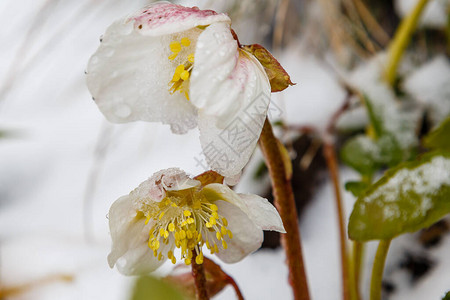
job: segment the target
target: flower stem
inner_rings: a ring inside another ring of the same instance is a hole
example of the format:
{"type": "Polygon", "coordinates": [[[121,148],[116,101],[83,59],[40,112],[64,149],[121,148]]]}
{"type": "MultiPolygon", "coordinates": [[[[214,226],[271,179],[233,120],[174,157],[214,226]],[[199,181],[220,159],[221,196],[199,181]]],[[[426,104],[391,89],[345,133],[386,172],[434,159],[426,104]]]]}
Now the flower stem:
{"type": "Polygon", "coordinates": [[[357,300],[361,299],[360,288],[359,290],[360,284],[361,272],[362,262],[364,250],[364,242],[354,241],[353,244],[352,258],[351,262],[352,268],[352,285],[353,291],[351,291],[352,297],[353,300],[357,300]]]}
{"type": "Polygon", "coordinates": [[[228,283],[231,284],[234,289],[236,293],[236,295],[238,299],[239,300],[244,300],[244,298],[237,284],[233,278],[229,276],[227,278],[228,283]]]}
{"type": "Polygon", "coordinates": [[[299,300],[310,300],[302,252],[296,207],[290,179],[287,175],[287,169],[277,139],[274,135],[270,122],[266,119],[259,141],[269,172],[271,179],[274,198],[274,203],[279,212],[287,233],[282,235],[281,240],[283,246],[286,254],[286,261],[289,271],[289,281],[293,291],[294,299],[299,300]]]}
{"type": "Polygon", "coordinates": [[[340,189],[338,167],[336,155],[335,150],[333,144],[329,142],[325,142],[323,148],[323,153],[331,176],[334,188],[335,194],[335,199],[337,208],[338,218],[338,224],[340,240],[341,263],[342,277],[342,284],[343,300],[350,300],[350,287],[349,264],[348,254],[347,247],[347,237],[344,222],[344,215],[342,199],[340,189]]]}
{"type": "Polygon", "coordinates": [[[398,65],[403,53],[406,48],[417,25],[420,16],[425,7],[429,0],[419,0],[416,5],[412,11],[408,16],[404,18],[399,26],[389,47],[388,54],[388,62],[385,75],[385,79],[391,86],[394,85],[396,78],[396,73],[398,65]]]}
{"type": "Polygon", "coordinates": [[[372,273],[370,292],[370,300],[381,300],[381,295],[382,279],[384,268],[386,258],[390,244],[391,240],[390,239],[386,240],[380,240],[377,250],[373,266],[372,273]]]}
{"type": "Polygon", "coordinates": [[[209,300],[209,299],[206,286],[206,279],[203,264],[197,264],[196,261],[197,253],[194,251],[191,252],[193,253],[192,260],[192,273],[195,282],[197,299],[200,300],[209,300]]]}

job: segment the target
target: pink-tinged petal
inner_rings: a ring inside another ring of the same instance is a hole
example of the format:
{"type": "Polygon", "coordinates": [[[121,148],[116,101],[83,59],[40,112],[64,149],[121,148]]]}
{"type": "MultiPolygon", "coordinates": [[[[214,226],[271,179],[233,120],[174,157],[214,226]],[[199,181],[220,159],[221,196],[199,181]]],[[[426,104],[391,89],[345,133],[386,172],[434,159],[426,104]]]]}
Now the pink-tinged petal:
{"type": "Polygon", "coordinates": [[[225,14],[219,14],[211,10],[201,10],[197,7],[186,7],[166,2],[156,2],[144,8],[129,18],[129,20],[134,20],[134,26],[142,35],[155,36],[170,34],[180,32],[199,26],[205,26],[217,22],[224,22],[231,23],[230,18],[225,14]]]}
{"type": "Polygon", "coordinates": [[[213,170],[225,176],[233,176],[239,173],[246,164],[254,150],[263,126],[270,100],[270,84],[262,65],[251,55],[238,49],[237,43],[232,36],[228,24],[218,23],[210,25],[199,37],[196,48],[194,68],[191,75],[190,92],[190,102],[199,109],[198,114],[198,124],[200,132],[200,139],[206,160],[213,170]]]}
{"type": "MultiPolygon", "coordinates": [[[[115,123],[121,123],[137,121],[161,122],[165,124],[170,124],[172,131],[176,133],[184,133],[196,126],[196,110],[182,94],[178,93],[170,94],[168,83],[172,80],[176,62],[168,59],[171,52],[169,48],[171,41],[179,37],[170,35],[157,37],[143,36],[134,29],[133,23],[121,20],[113,23],[102,37],[102,42],[98,49],[90,59],[88,64],[86,77],[89,90],[99,108],[108,120],[115,123]]],[[[201,30],[193,29],[184,35],[195,40],[201,30]]]]}
{"type": "MultiPolygon", "coordinates": [[[[216,201],[215,203],[218,207],[218,212],[229,221],[227,228],[232,232],[233,236],[231,240],[227,235],[224,239],[228,245],[227,249],[220,250],[217,256],[223,261],[227,263],[235,263],[241,260],[246,256],[260,248],[263,240],[263,231],[252,222],[246,213],[231,203],[223,201],[216,201]]],[[[219,246],[222,243],[216,240],[216,242],[219,246]]]]}
{"type": "Polygon", "coordinates": [[[265,230],[277,231],[282,233],[286,232],[283,225],[280,215],[276,209],[268,200],[257,195],[249,194],[238,194],[241,198],[247,207],[248,214],[251,220],[258,226],[262,229],[265,230]]]}
{"type": "Polygon", "coordinates": [[[202,182],[190,178],[184,171],[178,168],[169,168],[156,172],[148,179],[143,182],[134,190],[130,194],[130,196],[136,204],[144,202],[148,205],[148,201],[159,202],[166,196],[166,191],[177,190],[182,190],[200,186],[202,182]]]}

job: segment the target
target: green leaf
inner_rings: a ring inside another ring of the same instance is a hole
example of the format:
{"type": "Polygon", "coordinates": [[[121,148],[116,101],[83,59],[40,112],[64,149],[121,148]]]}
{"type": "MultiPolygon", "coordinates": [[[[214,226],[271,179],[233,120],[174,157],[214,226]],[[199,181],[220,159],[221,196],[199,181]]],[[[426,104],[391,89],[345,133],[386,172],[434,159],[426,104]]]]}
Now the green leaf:
{"type": "Polygon", "coordinates": [[[413,232],[431,225],[450,212],[450,153],[432,153],[412,162],[404,163],[397,167],[386,172],[384,176],[359,197],[355,204],[349,221],[348,232],[351,239],[359,241],[364,241],[378,239],[389,239],[407,232],[413,232]]]}
{"type": "Polygon", "coordinates": [[[442,300],[450,300],[450,291],[448,291],[444,297],[443,296],[442,300]]]}
{"type": "Polygon", "coordinates": [[[131,300],[165,300],[169,299],[174,300],[185,300],[182,294],[175,288],[171,285],[157,278],[149,276],[144,276],[137,278],[134,288],[132,292],[131,300]]]}
{"type": "Polygon", "coordinates": [[[359,181],[350,181],[345,183],[345,188],[346,190],[351,192],[355,197],[359,197],[369,186],[369,184],[365,182],[359,181]]]}
{"type": "Polygon", "coordinates": [[[277,92],[281,91],[294,84],[291,82],[290,77],[275,57],[266,49],[262,46],[258,44],[254,44],[252,45],[246,45],[242,46],[243,49],[254,56],[255,56],[264,68],[269,79],[271,87],[271,92],[277,92]]]}
{"type": "Polygon", "coordinates": [[[347,141],[342,148],[340,154],[342,161],[357,171],[361,174],[370,176],[377,170],[381,167],[379,156],[380,156],[380,151],[378,145],[371,139],[363,135],[359,135],[347,141]]]}
{"type": "Polygon", "coordinates": [[[450,150],[450,116],[448,116],[440,125],[425,136],[423,140],[423,145],[427,148],[433,149],[450,150]]]}
{"type": "Polygon", "coordinates": [[[364,94],[364,103],[367,109],[368,114],[370,122],[374,130],[375,135],[377,138],[381,136],[383,134],[382,119],[377,115],[371,102],[368,96],[364,94]]]}

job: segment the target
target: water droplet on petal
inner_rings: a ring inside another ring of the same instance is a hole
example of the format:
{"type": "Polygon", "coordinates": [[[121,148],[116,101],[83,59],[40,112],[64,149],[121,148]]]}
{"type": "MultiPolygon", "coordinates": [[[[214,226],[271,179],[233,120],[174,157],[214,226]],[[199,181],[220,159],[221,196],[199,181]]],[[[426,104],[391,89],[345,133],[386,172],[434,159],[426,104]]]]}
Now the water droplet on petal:
{"type": "Polygon", "coordinates": [[[128,105],[124,104],[119,104],[116,108],[114,112],[114,113],[117,117],[125,119],[131,115],[131,109],[128,105]]]}

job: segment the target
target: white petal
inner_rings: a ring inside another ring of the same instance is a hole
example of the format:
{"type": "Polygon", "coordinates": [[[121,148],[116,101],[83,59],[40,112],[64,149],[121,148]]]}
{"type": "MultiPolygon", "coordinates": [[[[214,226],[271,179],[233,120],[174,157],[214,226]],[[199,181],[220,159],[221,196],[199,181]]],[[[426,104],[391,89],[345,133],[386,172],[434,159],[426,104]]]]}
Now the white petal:
{"type": "MultiPolygon", "coordinates": [[[[218,212],[228,220],[228,229],[233,233],[233,237],[231,240],[228,236],[224,238],[228,246],[227,249],[220,250],[217,256],[223,261],[227,263],[235,263],[241,260],[246,256],[260,248],[263,240],[263,231],[253,223],[245,213],[233,204],[223,201],[218,201],[214,203],[218,206],[218,212]]],[[[216,243],[221,244],[217,240],[216,243]]]]}
{"type": "Polygon", "coordinates": [[[108,262],[111,268],[117,263],[120,272],[126,275],[133,275],[140,271],[149,272],[156,269],[161,263],[154,257],[152,252],[147,246],[149,227],[151,225],[145,225],[145,218],[137,218],[137,213],[129,196],[123,196],[113,203],[109,212],[109,223],[112,242],[112,248],[111,252],[108,256],[108,262]]]}
{"type": "Polygon", "coordinates": [[[270,100],[270,85],[266,74],[260,63],[251,55],[238,49],[237,43],[231,34],[229,25],[224,23],[216,23],[209,26],[198,38],[195,55],[195,64],[191,75],[190,92],[190,102],[199,109],[198,114],[198,124],[200,132],[200,139],[206,160],[212,169],[226,176],[233,176],[239,173],[246,164],[254,150],[263,126],[270,100]]]}
{"type": "Polygon", "coordinates": [[[130,276],[133,275],[145,275],[156,270],[159,267],[165,262],[166,258],[159,260],[153,255],[153,251],[149,248],[147,244],[141,244],[139,247],[131,249],[124,254],[116,263],[118,269],[122,274],[130,276]]]}
{"type": "Polygon", "coordinates": [[[199,26],[203,26],[218,22],[224,22],[231,23],[230,18],[225,14],[219,14],[211,10],[199,10],[197,6],[192,8],[174,4],[165,1],[151,4],[139,11],[129,19],[135,20],[135,28],[140,30],[143,35],[155,36],[175,33],[187,30],[199,26]]]}
{"type": "Polygon", "coordinates": [[[268,200],[257,195],[249,194],[238,194],[248,208],[248,214],[251,220],[258,226],[262,229],[265,230],[277,231],[282,233],[286,232],[283,225],[280,215],[276,209],[268,200]]]}
{"type": "Polygon", "coordinates": [[[284,233],[285,231],[281,218],[277,210],[268,200],[257,195],[249,194],[238,194],[225,185],[216,183],[207,185],[203,189],[203,194],[209,201],[222,200],[232,204],[237,207],[246,214],[257,226],[263,230],[270,230],[284,233]]]}
{"type": "Polygon", "coordinates": [[[232,204],[237,207],[245,213],[248,214],[247,207],[242,198],[235,192],[227,186],[223,184],[216,183],[212,183],[205,186],[202,190],[203,194],[209,201],[213,201],[222,200],[232,204]]]}
{"type": "MultiPolygon", "coordinates": [[[[101,45],[90,59],[87,68],[87,85],[98,107],[109,121],[119,123],[135,121],[139,120],[153,122],[160,122],[171,125],[171,129],[176,133],[183,133],[196,126],[196,109],[179,93],[170,94],[168,84],[172,78],[176,62],[167,59],[171,53],[169,47],[171,41],[179,37],[170,35],[154,37],[141,35],[134,27],[133,21],[128,22],[121,20],[112,24],[103,36],[101,45]]],[[[189,34],[198,35],[199,29],[193,29],[185,34],[187,37],[189,34]]]]}

